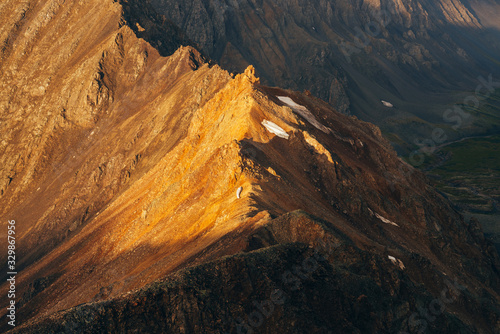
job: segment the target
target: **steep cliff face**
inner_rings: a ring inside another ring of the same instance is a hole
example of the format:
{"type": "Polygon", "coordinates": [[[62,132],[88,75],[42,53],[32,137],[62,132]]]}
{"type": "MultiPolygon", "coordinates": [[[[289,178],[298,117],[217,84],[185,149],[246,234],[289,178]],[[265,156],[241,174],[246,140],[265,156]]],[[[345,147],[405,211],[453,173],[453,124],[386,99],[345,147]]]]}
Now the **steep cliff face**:
{"type": "MultiPolygon", "coordinates": [[[[3,237],[7,220],[16,220],[17,255],[17,315],[21,332],[94,332],[135,330],[139,332],[212,332],[236,330],[237,319],[252,310],[252,301],[276,290],[283,275],[310,257],[311,249],[325,243],[335,246],[335,252],[325,253],[311,284],[301,276],[304,287],[269,320],[265,332],[273,332],[280,326],[298,332],[312,324],[317,332],[333,330],[415,330],[412,314],[435,298],[455,279],[462,288],[438,320],[428,321],[430,327],[451,333],[459,329],[491,333],[498,328],[499,258],[476,224],[466,223],[417,171],[400,161],[377,127],[334,111],[329,104],[306,94],[261,85],[252,65],[236,77],[209,62],[193,47],[177,28],[140,2],[89,1],[80,3],[11,1],[2,6],[2,81],[1,121],[3,130],[0,208],[3,237]],[[201,283],[210,272],[208,283],[201,283]]],[[[6,308],[2,299],[0,315],[4,318],[6,308]]],[[[2,284],[0,294],[4,294],[9,286],[2,284]]]]}
{"type": "MultiPolygon", "coordinates": [[[[476,89],[478,76],[498,73],[499,33],[493,18],[500,10],[498,1],[399,1],[392,0],[370,1],[363,0],[347,1],[287,1],[281,0],[209,1],[191,0],[181,3],[175,0],[151,0],[151,4],[161,13],[175,22],[215,60],[228,70],[240,72],[249,64],[254,64],[264,83],[293,89],[308,90],[329,103],[341,112],[351,112],[361,118],[384,126],[384,130],[396,133],[403,141],[412,142],[417,135],[428,137],[429,123],[443,123],[442,114],[449,104],[464,100],[451,92],[470,91],[476,89]],[[380,100],[391,101],[396,108],[390,109],[381,105],[380,100]]],[[[450,130],[449,138],[458,135],[450,130]]]]}

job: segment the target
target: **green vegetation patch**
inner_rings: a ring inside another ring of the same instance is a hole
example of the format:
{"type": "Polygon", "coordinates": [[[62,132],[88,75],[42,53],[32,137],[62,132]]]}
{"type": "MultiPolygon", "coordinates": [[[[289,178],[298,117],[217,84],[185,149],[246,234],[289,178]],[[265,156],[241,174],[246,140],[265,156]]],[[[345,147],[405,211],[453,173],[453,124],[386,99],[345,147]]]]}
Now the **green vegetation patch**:
{"type": "MultiPolygon", "coordinates": [[[[486,137],[468,139],[445,146],[435,156],[446,157],[442,162],[431,167],[427,166],[428,175],[435,180],[437,188],[448,196],[453,202],[464,210],[471,210],[475,212],[488,213],[494,213],[498,210],[495,206],[495,202],[500,201],[500,134],[486,137]]],[[[431,159],[435,163],[435,159],[431,159]]]]}
{"type": "Polygon", "coordinates": [[[489,137],[469,139],[449,145],[443,148],[442,151],[451,153],[451,158],[442,166],[435,169],[434,173],[451,176],[459,176],[467,174],[484,175],[499,176],[500,170],[500,134],[489,137]]]}

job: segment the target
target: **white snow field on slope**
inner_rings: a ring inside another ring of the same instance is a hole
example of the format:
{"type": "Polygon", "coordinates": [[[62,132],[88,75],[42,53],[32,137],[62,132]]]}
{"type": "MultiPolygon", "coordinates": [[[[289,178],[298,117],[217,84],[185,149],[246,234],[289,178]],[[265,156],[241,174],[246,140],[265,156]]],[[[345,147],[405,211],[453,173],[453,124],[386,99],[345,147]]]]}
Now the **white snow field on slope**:
{"type": "Polygon", "coordinates": [[[381,101],[381,102],[385,107],[392,108],[394,107],[392,103],[382,100],[381,101]]]}
{"type": "Polygon", "coordinates": [[[305,107],[294,102],[290,97],[284,96],[277,96],[278,99],[282,102],[286,104],[293,110],[308,121],[309,123],[325,133],[329,133],[332,131],[331,130],[323,125],[319,122],[317,120],[313,114],[305,107]]]}
{"type": "Polygon", "coordinates": [[[399,227],[399,225],[388,219],[375,212],[373,212],[369,207],[368,209],[369,211],[372,216],[374,215],[377,218],[383,222],[387,224],[388,224],[399,227]]]}
{"type": "Polygon", "coordinates": [[[399,227],[399,225],[382,216],[377,213],[375,213],[375,216],[383,222],[387,224],[388,224],[399,227]]]}
{"type": "Polygon", "coordinates": [[[264,125],[268,131],[274,134],[279,137],[286,139],[290,138],[289,137],[289,136],[286,132],[286,131],[276,124],[267,120],[263,120],[262,123],[262,125],[264,125]]]}

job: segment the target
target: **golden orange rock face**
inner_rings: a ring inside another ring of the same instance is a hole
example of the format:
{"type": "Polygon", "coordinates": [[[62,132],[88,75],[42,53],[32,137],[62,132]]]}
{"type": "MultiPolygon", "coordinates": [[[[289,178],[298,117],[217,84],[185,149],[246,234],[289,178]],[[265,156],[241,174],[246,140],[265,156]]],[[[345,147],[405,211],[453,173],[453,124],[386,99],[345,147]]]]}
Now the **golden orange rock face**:
{"type": "MultiPolygon", "coordinates": [[[[19,261],[18,289],[25,292],[36,279],[47,278],[50,283],[34,296],[24,298],[20,314],[27,319],[48,314],[87,302],[114,297],[152,282],[181,268],[239,252],[248,247],[247,237],[276,217],[294,210],[302,209],[332,224],[360,247],[382,251],[388,247],[411,268],[408,251],[427,257],[434,265],[451,274],[455,270],[443,252],[432,249],[430,240],[438,235],[435,225],[453,231],[452,225],[464,223],[444,200],[430,189],[421,175],[400,161],[375,126],[337,113],[325,103],[308,95],[260,85],[252,67],[234,77],[219,67],[205,63],[202,56],[193,47],[181,47],[172,55],[163,57],[124,22],[121,5],[115,2],[11,1],[0,4],[0,19],[5,23],[0,30],[1,54],[0,107],[2,125],[0,186],[1,236],[5,233],[7,219],[16,219],[19,261]],[[287,97],[308,111],[322,127],[314,126],[279,97],[287,97]],[[389,225],[377,216],[396,223],[389,225]]],[[[467,257],[480,258],[482,249],[466,250],[467,257]]],[[[447,244],[462,244],[451,231],[447,244]]],[[[139,32],[152,28],[140,26],[139,32]]]]}

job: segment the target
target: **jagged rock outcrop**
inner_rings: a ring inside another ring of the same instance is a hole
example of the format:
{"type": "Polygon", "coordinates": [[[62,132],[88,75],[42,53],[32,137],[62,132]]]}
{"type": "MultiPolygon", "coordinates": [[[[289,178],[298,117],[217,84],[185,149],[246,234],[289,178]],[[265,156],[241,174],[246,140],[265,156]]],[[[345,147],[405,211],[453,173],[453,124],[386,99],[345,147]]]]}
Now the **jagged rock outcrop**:
{"type": "MultiPolygon", "coordinates": [[[[16,221],[18,310],[18,332],[96,332],[108,331],[169,332],[234,331],[237,319],[252,311],[254,298],[260,300],[277,288],[282,275],[309,258],[312,251],[322,241],[336,246],[332,256],[319,264],[310,281],[303,277],[303,287],[261,327],[271,334],[280,326],[299,333],[310,327],[320,332],[361,330],[414,331],[420,328],[413,314],[440,297],[450,280],[464,288],[427,327],[443,332],[472,331],[491,333],[498,329],[499,257],[474,223],[468,223],[451,208],[450,204],[428,185],[423,175],[401,161],[376,126],[334,111],[329,104],[307,94],[262,85],[252,65],[236,77],[208,61],[193,46],[180,46],[172,55],[167,51],[185,38],[175,34],[168,49],[159,52],[145,38],[161,49],[161,31],[180,31],[168,22],[149,13],[148,8],[137,9],[141,2],[90,1],[78,3],[9,0],[0,13],[5,24],[0,33],[5,42],[0,65],[2,76],[1,122],[3,127],[0,209],[2,217],[16,221]]],[[[5,303],[2,299],[0,315],[5,318],[5,303]]],[[[9,287],[4,283],[0,288],[3,295],[9,287]]]]}

